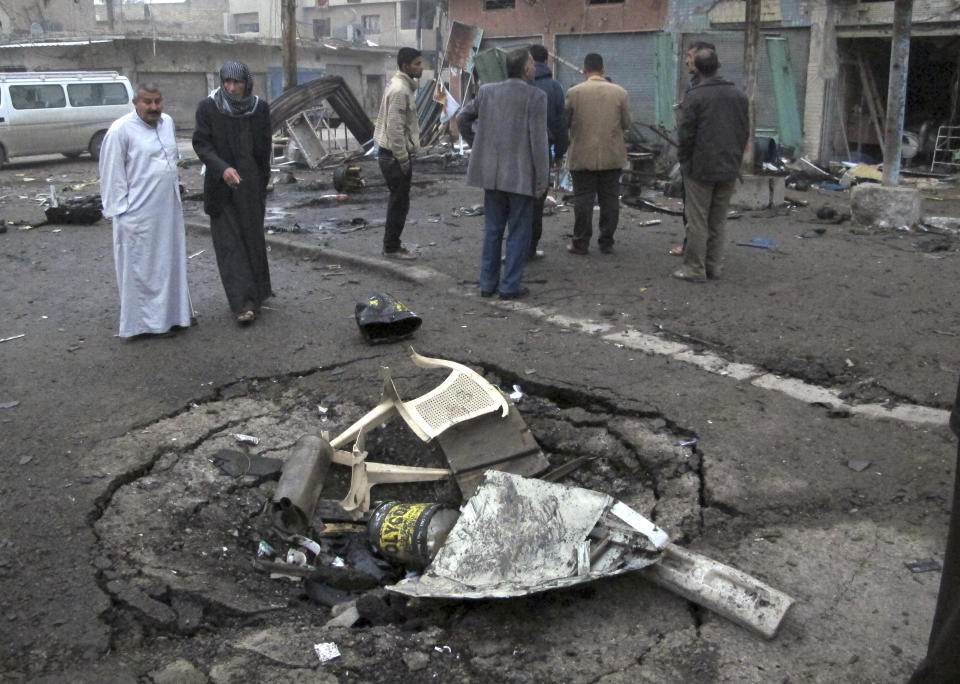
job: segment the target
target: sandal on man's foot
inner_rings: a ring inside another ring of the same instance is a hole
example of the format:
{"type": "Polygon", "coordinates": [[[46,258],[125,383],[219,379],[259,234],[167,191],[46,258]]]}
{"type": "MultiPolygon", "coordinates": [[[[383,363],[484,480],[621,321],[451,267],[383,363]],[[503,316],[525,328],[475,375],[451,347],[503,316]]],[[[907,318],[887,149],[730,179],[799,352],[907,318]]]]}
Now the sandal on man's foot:
{"type": "Polygon", "coordinates": [[[680,257],[683,256],[683,252],[684,250],[683,245],[679,245],[667,251],[667,255],[680,257]]]}
{"type": "Polygon", "coordinates": [[[254,321],[256,316],[255,312],[251,310],[247,310],[237,315],[236,319],[239,324],[248,324],[254,321]]]}

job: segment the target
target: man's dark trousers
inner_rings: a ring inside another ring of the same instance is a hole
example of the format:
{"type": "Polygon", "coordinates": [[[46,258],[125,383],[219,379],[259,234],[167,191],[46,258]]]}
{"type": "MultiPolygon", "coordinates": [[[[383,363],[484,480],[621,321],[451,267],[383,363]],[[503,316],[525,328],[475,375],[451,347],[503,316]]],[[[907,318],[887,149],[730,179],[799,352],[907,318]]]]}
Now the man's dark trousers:
{"type": "Polygon", "coordinates": [[[409,168],[405,173],[393,153],[388,150],[381,149],[378,158],[380,168],[389,190],[389,195],[383,243],[383,251],[388,252],[398,251],[401,247],[401,236],[410,205],[410,192],[412,177],[412,159],[409,168]]]}
{"type": "MultiPolygon", "coordinates": [[[[958,445],[952,508],[939,591],[926,657],[910,679],[908,684],[940,684],[960,681],[960,445],[958,445]]],[[[950,422],[951,429],[960,438],[960,387],[958,387],[950,422]]]]}
{"type": "Polygon", "coordinates": [[[575,198],[574,205],[574,232],[572,243],[575,248],[585,250],[589,248],[592,231],[593,206],[595,201],[599,206],[598,243],[601,248],[612,248],[619,217],[619,187],[620,168],[607,170],[587,170],[571,171],[575,198]]]}

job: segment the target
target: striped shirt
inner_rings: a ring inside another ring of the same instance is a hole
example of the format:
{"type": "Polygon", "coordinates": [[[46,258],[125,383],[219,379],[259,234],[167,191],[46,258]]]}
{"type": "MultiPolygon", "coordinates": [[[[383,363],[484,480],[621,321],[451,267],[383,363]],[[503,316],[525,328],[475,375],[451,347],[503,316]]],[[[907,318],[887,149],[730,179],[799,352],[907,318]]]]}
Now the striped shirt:
{"type": "Polygon", "coordinates": [[[420,147],[419,132],[419,123],[415,99],[416,83],[406,74],[399,71],[394,74],[382,99],[376,122],[374,138],[381,149],[390,150],[401,165],[407,163],[410,157],[418,152],[420,147]]]}

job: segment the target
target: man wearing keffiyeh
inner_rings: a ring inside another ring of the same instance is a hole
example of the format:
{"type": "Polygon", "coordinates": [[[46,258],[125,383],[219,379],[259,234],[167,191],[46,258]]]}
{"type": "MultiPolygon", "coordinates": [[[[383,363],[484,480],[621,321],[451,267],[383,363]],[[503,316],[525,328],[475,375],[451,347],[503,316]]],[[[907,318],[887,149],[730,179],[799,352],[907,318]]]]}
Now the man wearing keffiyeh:
{"type": "Polygon", "coordinates": [[[253,94],[253,77],[245,64],[231,60],[220,68],[221,86],[198,105],[192,145],[204,165],[204,210],[211,218],[211,232],[221,278],[230,307],[240,324],[251,323],[259,312],[263,301],[272,294],[264,233],[265,202],[272,154],[272,138],[268,103],[253,94]]]}

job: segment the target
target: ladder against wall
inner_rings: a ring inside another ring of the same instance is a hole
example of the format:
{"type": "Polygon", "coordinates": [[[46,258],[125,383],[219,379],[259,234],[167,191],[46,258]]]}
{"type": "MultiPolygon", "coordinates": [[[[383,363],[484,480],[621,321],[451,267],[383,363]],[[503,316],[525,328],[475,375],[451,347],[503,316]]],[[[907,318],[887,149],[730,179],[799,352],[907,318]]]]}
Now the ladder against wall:
{"type": "Polygon", "coordinates": [[[938,132],[932,158],[930,172],[938,171],[948,173],[955,173],[960,172],[960,126],[940,126],[938,132]]]}

